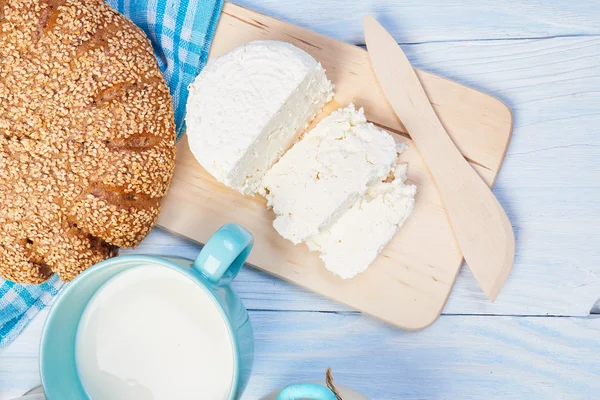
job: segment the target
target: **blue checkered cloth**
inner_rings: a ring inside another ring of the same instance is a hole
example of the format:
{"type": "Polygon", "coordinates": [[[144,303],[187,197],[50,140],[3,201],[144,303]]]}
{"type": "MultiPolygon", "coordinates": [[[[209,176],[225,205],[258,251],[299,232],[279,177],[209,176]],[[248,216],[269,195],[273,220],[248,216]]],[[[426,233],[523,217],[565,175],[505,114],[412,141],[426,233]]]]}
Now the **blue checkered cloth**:
{"type": "Polygon", "coordinates": [[[183,134],[185,127],[185,110],[188,94],[188,87],[206,63],[210,47],[222,8],[223,0],[107,0],[110,5],[126,16],[142,29],[151,40],[159,66],[170,88],[175,110],[175,121],[177,129],[177,139],[183,134]]]}
{"type": "MultiPolygon", "coordinates": [[[[170,88],[175,110],[175,120],[178,138],[183,134],[185,127],[185,108],[188,95],[187,88],[206,63],[210,46],[222,8],[223,0],[107,0],[109,4],[130,19],[145,32],[150,39],[160,68],[170,88]]],[[[56,275],[42,285],[21,285],[0,279],[0,348],[6,346],[14,339],[33,317],[40,310],[50,303],[63,284],[56,275]]]]}

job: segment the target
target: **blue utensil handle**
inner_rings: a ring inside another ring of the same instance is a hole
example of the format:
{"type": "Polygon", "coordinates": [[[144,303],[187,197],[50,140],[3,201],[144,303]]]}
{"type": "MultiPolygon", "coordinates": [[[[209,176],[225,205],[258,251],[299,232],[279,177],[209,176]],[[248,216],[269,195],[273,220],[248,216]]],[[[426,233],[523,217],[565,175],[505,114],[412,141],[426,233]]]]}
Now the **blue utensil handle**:
{"type": "Polygon", "coordinates": [[[233,223],[225,224],[215,232],[204,246],[199,254],[193,264],[193,268],[215,284],[225,284],[233,280],[240,270],[248,256],[252,248],[254,241],[252,234],[240,225],[233,223]]]}
{"type": "Polygon", "coordinates": [[[293,384],[286,387],[279,393],[277,400],[297,400],[301,399],[322,400],[337,400],[337,398],[331,390],[322,385],[314,383],[299,383],[297,384],[293,384]]]}

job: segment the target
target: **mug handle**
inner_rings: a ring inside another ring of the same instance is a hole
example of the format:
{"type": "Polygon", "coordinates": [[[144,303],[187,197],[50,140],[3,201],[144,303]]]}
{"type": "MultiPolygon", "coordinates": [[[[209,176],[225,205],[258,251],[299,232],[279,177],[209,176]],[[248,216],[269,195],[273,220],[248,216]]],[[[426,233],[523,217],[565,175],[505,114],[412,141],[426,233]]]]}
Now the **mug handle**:
{"type": "Polygon", "coordinates": [[[252,234],[247,230],[238,224],[232,223],[224,225],[214,233],[203,247],[193,264],[193,268],[204,276],[213,283],[218,284],[222,284],[230,282],[239,272],[250,252],[253,246],[254,240],[252,234]]]}
{"type": "Polygon", "coordinates": [[[314,383],[299,383],[287,386],[280,392],[276,400],[296,400],[300,399],[323,400],[337,400],[337,398],[331,390],[322,385],[314,383]]]}

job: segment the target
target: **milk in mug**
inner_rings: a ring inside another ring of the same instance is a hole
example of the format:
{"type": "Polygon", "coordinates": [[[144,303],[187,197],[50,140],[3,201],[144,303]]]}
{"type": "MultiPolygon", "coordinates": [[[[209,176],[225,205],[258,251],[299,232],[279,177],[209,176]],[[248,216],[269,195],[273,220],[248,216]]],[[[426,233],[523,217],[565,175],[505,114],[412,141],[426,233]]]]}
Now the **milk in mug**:
{"type": "Polygon", "coordinates": [[[226,321],[217,303],[204,289],[183,273],[173,269],[149,264],[131,268],[115,276],[100,288],[87,305],[78,327],[76,342],[76,361],[79,377],[86,391],[92,400],[126,399],[130,400],[195,399],[229,399],[234,381],[234,344],[226,321]]]}

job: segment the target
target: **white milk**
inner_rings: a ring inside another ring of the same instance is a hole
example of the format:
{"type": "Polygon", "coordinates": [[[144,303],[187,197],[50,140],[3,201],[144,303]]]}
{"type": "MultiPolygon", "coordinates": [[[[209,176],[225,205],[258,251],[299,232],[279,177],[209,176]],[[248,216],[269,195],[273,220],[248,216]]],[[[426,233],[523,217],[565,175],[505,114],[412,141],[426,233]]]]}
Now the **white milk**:
{"type": "Polygon", "coordinates": [[[187,276],[169,268],[151,265],[132,268],[119,274],[102,286],[86,307],[78,328],[76,344],[76,361],[80,378],[89,396],[94,400],[125,399],[129,400],[196,399],[220,400],[229,398],[234,374],[234,355],[231,337],[225,321],[214,300],[187,276]]]}

